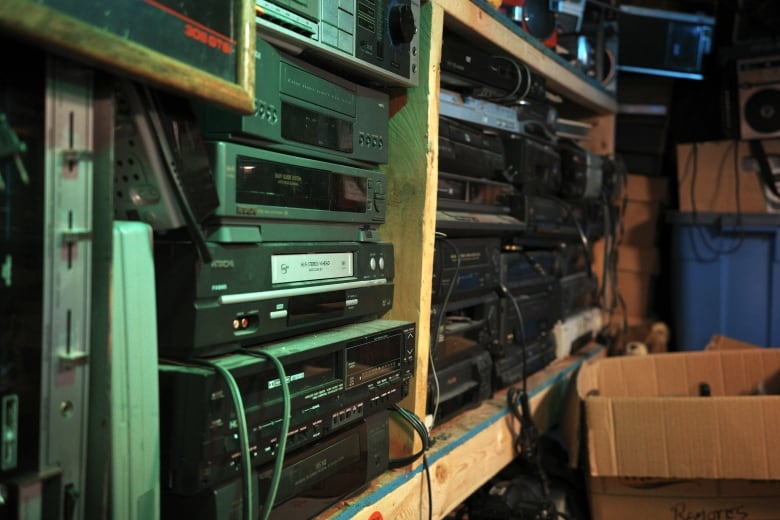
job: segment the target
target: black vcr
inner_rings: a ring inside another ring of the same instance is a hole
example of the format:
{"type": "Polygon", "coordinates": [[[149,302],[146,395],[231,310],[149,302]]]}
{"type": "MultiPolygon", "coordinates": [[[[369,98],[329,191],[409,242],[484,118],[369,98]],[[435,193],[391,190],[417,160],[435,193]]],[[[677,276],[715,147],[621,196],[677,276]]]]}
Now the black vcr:
{"type": "Polygon", "coordinates": [[[211,488],[240,475],[242,442],[248,443],[253,468],[275,461],[281,435],[284,400],[280,373],[264,355],[270,354],[281,361],[289,387],[291,416],[286,443],[287,452],[303,447],[353,424],[398,402],[406,396],[416,362],[414,323],[394,320],[376,320],[337,328],[251,348],[196,364],[162,363],[160,367],[162,482],[164,489],[183,495],[193,494],[211,488]],[[217,367],[229,373],[241,395],[242,411],[231,398],[230,387],[217,367]],[[241,439],[237,414],[244,414],[249,439],[241,439]]]}

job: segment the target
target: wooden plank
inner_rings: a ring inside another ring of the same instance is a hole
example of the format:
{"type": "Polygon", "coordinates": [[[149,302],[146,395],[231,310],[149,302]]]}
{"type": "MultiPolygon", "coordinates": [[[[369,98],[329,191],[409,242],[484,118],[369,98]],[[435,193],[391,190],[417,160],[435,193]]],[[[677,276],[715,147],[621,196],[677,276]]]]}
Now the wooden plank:
{"type": "Polygon", "coordinates": [[[458,33],[487,40],[507,53],[523,61],[531,70],[540,74],[546,78],[546,85],[550,90],[579,105],[599,115],[617,112],[617,102],[614,94],[599,86],[594,86],[590,80],[560,59],[541,49],[541,44],[519,30],[499,21],[490,13],[471,1],[461,0],[431,0],[443,8],[446,14],[445,25],[458,33]]]}
{"type": "MultiPolygon", "coordinates": [[[[433,430],[434,444],[426,454],[431,482],[433,508],[431,518],[443,518],[515,458],[514,440],[519,431],[519,424],[509,411],[506,401],[507,390],[495,393],[493,399],[483,402],[478,408],[465,411],[433,430]]],[[[415,519],[428,517],[428,487],[424,465],[418,465],[414,469],[389,471],[374,480],[364,492],[352,498],[340,502],[315,518],[321,519],[415,519]]],[[[604,347],[592,344],[571,357],[558,361],[529,378],[528,389],[535,423],[540,431],[545,431],[558,422],[569,394],[568,389],[580,365],[586,360],[603,354],[604,347]]]]}
{"type": "MultiPolygon", "coordinates": [[[[429,3],[421,7],[419,88],[408,89],[405,104],[390,120],[390,144],[387,171],[387,205],[386,222],[380,229],[381,238],[395,245],[395,283],[393,309],[384,317],[412,321],[417,324],[417,359],[416,374],[409,396],[401,405],[413,411],[420,417],[424,417],[427,397],[427,378],[430,336],[430,319],[435,221],[435,194],[437,190],[438,108],[440,46],[429,43],[441,41],[443,12],[429,3]]],[[[393,429],[391,453],[394,457],[407,456],[419,450],[422,444],[410,432],[397,432],[393,429]]]]}

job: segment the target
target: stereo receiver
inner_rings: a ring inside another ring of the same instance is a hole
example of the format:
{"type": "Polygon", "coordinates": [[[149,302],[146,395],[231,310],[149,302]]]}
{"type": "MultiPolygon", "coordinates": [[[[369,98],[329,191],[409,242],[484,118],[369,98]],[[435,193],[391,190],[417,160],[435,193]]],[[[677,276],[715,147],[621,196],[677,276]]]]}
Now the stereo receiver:
{"type": "Polygon", "coordinates": [[[434,247],[434,252],[431,301],[435,304],[445,303],[446,295],[450,294],[449,302],[488,293],[497,289],[498,284],[501,238],[484,236],[472,238],[455,238],[444,241],[436,240],[434,247]]]}
{"type": "Polygon", "coordinates": [[[529,376],[543,369],[556,359],[556,341],[553,334],[546,334],[534,340],[526,342],[523,346],[516,346],[516,348],[507,349],[500,355],[493,355],[493,382],[495,390],[502,389],[519,382],[523,380],[524,376],[529,376]]]}
{"type": "MultiPolygon", "coordinates": [[[[229,371],[241,392],[249,439],[250,455],[254,469],[274,462],[277,455],[284,404],[278,371],[270,361],[251,353],[261,350],[274,356],[281,362],[289,387],[291,412],[286,447],[287,453],[308,446],[390,407],[408,395],[408,382],[414,374],[416,329],[414,323],[394,320],[376,320],[369,322],[335,328],[312,334],[254,347],[212,359],[219,367],[229,371]]],[[[236,411],[225,380],[211,366],[177,363],[162,363],[160,367],[161,423],[163,487],[175,493],[193,494],[241,475],[240,449],[236,411]]]]}
{"type": "Polygon", "coordinates": [[[201,262],[190,242],[165,241],[161,239],[155,243],[155,259],[157,286],[158,340],[161,355],[171,356],[207,355],[319,329],[376,318],[392,308],[394,269],[393,245],[387,242],[371,243],[345,242],[274,242],[227,244],[207,242],[213,260],[208,265],[201,262]]]}
{"type": "Polygon", "coordinates": [[[285,152],[350,163],[386,163],[388,155],[389,95],[355,83],[280,52],[265,41],[258,38],[256,56],[255,114],[243,115],[212,104],[194,103],[197,116],[206,139],[237,141],[285,152]]]}
{"type": "Polygon", "coordinates": [[[420,0],[358,0],[346,1],[320,0],[256,0],[258,33],[265,39],[295,54],[300,54],[306,59],[327,64],[330,69],[338,68],[347,74],[355,75],[368,81],[388,86],[414,87],[418,85],[420,0]]]}

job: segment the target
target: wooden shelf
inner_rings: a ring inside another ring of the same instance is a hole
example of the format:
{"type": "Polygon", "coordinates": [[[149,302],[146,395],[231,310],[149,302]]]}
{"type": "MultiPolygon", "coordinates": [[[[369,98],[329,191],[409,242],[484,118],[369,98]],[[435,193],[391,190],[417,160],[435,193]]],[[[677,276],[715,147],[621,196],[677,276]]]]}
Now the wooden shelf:
{"type": "Polygon", "coordinates": [[[489,6],[483,7],[469,0],[430,0],[434,3],[442,7],[445,13],[444,23],[446,28],[465,36],[473,41],[484,41],[519,59],[533,71],[545,77],[547,88],[561,96],[572,105],[596,115],[611,114],[617,112],[617,103],[615,95],[592,79],[579,72],[554,53],[532,37],[528,36],[511,21],[489,6]]]}
{"type": "MultiPolygon", "coordinates": [[[[426,454],[431,482],[433,500],[432,519],[443,518],[515,458],[514,440],[519,431],[519,425],[510,412],[506,402],[506,390],[502,390],[473,410],[467,410],[431,431],[435,442],[426,454]]],[[[315,518],[340,520],[355,519],[428,518],[428,500],[425,467],[421,464],[412,469],[391,470],[375,479],[363,493],[340,502],[315,518]]],[[[556,362],[530,377],[528,383],[530,401],[536,426],[542,433],[557,424],[570,394],[570,384],[583,361],[607,354],[604,347],[592,343],[574,355],[556,362]]]]}

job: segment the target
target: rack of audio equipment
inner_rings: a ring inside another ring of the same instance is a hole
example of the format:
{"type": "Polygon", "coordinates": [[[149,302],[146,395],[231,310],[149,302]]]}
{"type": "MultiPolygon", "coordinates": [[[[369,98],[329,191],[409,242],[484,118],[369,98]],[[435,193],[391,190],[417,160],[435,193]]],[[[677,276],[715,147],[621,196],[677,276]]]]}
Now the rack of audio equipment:
{"type": "MultiPolygon", "coordinates": [[[[430,292],[433,260],[436,213],[438,133],[441,46],[445,29],[457,33],[475,46],[508,54],[522,60],[534,72],[544,77],[548,90],[562,98],[558,114],[585,124],[590,129],[583,145],[592,152],[611,156],[614,151],[615,116],[618,107],[615,95],[565,64],[535,41],[488,13],[480,3],[460,0],[432,0],[421,5],[420,78],[418,87],[407,91],[401,109],[395,112],[390,121],[391,145],[389,150],[387,220],[382,229],[384,239],[403,245],[396,254],[396,280],[395,303],[387,317],[415,321],[418,325],[418,361],[410,395],[402,404],[424,417],[427,397],[428,344],[422,339],[430,337],[430,292]]],[[[446,439],[439,448],[429,469],[433,483],[432,518],[443,518],[513,458],[509,413],[498,394],[474,410],[467,410],[433,430],[433,435],[446,439]]],[[[395,470],[382,475],[362,494],[327,510],[316,518],[377,518],[428,517],[425,477],[420,464],[412,471],[395,470]]],[[[599,346],[592,346],[537,373],[531,378],[532,408],[542,429],[557,422],[568,383],[579,365],[587,357],[603,353],[599,346]]],[[[405,435],[391,435],[391,449],[408,454],[417,452],[421,445],[410,429],[405,435]]]]}
{"type": "MultiPolygon", "coordinates": [[[[418,87],[390,89],[390,112],[387,162],[382,167],[388,176],[384,197],[387,218],[378,231],[383,241],[395,244],[395,285],[392,308],[382,318],[416,323],[417,361],[408,396],[401,404],[421,417],[426,416],[430,327],[432,274],[436,213],[438,135],[439,131],[439,80],[443,33],[445,28],[488,50],[498,50],[518,58],[546,79],[548,89],[562,99],[560,114],[586,124],[590,129],[586,146],[594,153],[611,154],[613,150],[614,118],[616,103],[613,94],[599,87],[534,41],[487,13],[479,3],[460,0],[432,0],[422,3],[418,24],[418,87]]],[[[466,411],[455,421],[442,424],[438,433],[452,441],[441,445],[432,471],[437,479],[433,518],[441,518],[513,458],[511,432],[502,418],[509,415],[498,396],[476,409],[466,411]],[[491,445],[489,456],[480,461],[478,471],[467,471],[469,478],[463,479],[463,471],[449,471],[466,465],[473,457],[475,442],[486,444],[491,445]]],[[[417,462],[415,468],[389,471],[377,478],[364,493],[349,500],[355,506],[347,508],[341,503],[321,514],[321,518],[367,518],[378,510],[386,519],[416,513],[422,496],[423,478],[417,462]]],[[[539,425],[552,424],[559,410],[562,391],[583,359],[600,353],[599,347],[595,347],[535,374],[532,381],[532,408],[547,417],[539,420],[539,425]]],[[[391,425],[390,453],[398,457],[418,452],[421,443],[409,429],[399,423],[391,425]]],[[[108,261],[102,258],[100,283],[107,281],[108,261]]],[[[116,208],[96,208],[96,215],[103,216],[116,208]]],[[[107,295],[98,306],[108,313],[107,295]]],[[[397,79],[393,74],[380,71],[382,75],[397,79]]],[[[96,191],[106,188],[96,185],[96,191]]],[[[90,362],[98,363],[94,355],[90,362]]]]}

